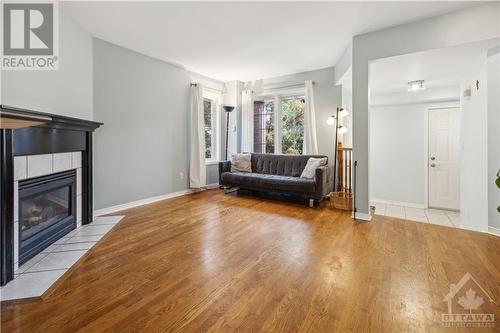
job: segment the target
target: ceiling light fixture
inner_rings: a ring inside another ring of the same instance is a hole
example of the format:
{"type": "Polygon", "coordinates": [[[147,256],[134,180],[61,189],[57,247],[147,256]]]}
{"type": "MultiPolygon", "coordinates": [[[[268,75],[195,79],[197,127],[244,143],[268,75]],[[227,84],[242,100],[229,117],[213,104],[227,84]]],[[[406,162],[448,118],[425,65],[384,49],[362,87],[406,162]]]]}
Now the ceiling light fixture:
{"type": "Polygon", "coordinates": [[[419,91],[427,89],[426,88],[424,84],[425,81],[423,80],[415,80],[417,81],[412,81],[408,82],[408,91],[410,92],[414,92],[419,91]]]}

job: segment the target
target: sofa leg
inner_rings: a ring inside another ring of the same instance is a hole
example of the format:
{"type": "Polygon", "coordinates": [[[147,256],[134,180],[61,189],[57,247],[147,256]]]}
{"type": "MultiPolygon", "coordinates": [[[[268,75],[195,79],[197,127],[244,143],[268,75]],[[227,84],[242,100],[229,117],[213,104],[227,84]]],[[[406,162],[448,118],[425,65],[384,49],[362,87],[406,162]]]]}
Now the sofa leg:
{"type": "Polygon", "coordinates": [[[314,199],[309,199],[309,207],[313,208],[314,206],[314,199]]]}
{"type": "Polygon", "coordinates": [[[227,194],[238,191],[239,189],[239,187],[227,187],[225,188],[224,189],[224,193],[227,194]]]}

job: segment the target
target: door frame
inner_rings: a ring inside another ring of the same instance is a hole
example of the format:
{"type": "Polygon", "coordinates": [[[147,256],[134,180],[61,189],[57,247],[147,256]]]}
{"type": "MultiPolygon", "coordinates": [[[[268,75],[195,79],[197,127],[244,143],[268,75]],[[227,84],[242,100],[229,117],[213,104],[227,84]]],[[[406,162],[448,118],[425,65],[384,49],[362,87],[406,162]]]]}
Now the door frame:
{"type": "MultiPolygon", "coordinates": [[[[459,133],[459,145],[460,141],[461,117],[461,106],[459,101],[456,102],[453,102],[441,105],[435,105],[427,106],[424,117],[424,132],[424,154],[425,158],[424,165],[424,205],[427,210],[429,207],[429,113],[433,110],[440,109],[444,109],[459,108],[459,128],[458,126],[459,133]]],[[[460,148],[459,150],[459,161],[460,159],[460,148]]],[[[459,179],[460,182],[460,176],[459,179]]]]}

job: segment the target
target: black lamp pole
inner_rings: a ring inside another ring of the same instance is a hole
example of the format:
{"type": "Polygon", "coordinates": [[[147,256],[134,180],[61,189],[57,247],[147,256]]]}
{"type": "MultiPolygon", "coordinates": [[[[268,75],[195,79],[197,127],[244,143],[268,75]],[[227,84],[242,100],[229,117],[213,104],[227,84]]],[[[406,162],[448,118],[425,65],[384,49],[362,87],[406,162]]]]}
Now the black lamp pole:
{"type": "Polygon", "coordinates": [[[229,123],[229,114],[234,110],[234,106],[223,106],[224,109],[226,113],[226,131],[225,150],[225,159],[227,162],[228,158],[228,141],[229,123]]]}
{"type": "Polygon", "coordinates": [[[337,143],[338,138],[339,120],[339,113],[340,109],[338,106],[336,110],[335,121],[335,129],[334,148],[334,164],[333,183],[333,192],[336,192],[336,176],[337,158],[337,147],[338,141],[337,143]]]}

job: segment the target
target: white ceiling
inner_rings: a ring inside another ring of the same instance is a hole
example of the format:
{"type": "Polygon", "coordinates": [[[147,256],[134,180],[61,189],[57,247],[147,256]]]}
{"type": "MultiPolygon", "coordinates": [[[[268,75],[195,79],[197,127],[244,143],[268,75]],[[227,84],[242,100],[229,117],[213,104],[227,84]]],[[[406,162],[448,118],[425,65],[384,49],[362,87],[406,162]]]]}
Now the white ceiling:
{"type": "Polygon", "coordinates": [[[403,92],[407,91],[407,83],[416,80],[425,80],[425,84],[428,89],[453,86],[458,86],[461,78],[464,78],[478,63],[481,57],[485,57],[487,50],[500,45],[500,39],[492,39],[458,46],[415,53],[399,56],[375,60],[370,65],[370,93],[377,94],[403,92]]]}
{"type": "Polygon", "coordinates": [[[333,66],[351,40],[352,36],[476,5],[472,2],[282,2],[134,2],[66,2],[61,5],[62,10],[72,16],[93,36],[159,59],[179,65],[187,69],[222,81],[239,80],[254,80],[333,66]]]}

